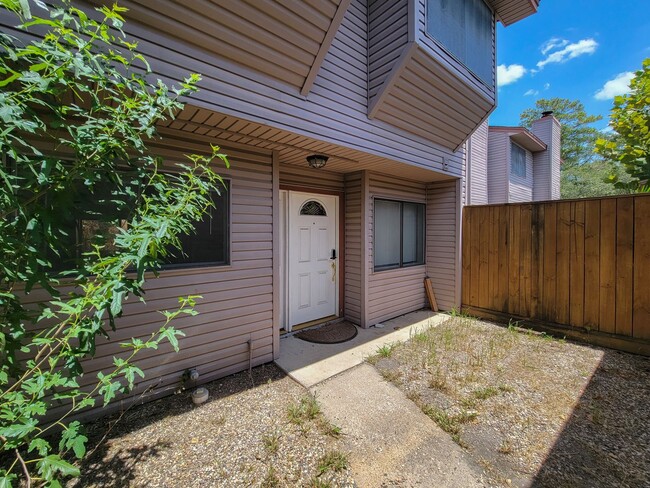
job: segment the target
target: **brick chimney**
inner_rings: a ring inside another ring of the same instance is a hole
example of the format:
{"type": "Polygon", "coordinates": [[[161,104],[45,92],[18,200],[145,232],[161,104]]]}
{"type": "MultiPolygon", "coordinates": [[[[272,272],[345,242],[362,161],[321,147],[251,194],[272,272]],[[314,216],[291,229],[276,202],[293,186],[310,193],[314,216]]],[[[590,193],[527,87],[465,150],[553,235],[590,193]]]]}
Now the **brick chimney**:
{"type": "Polygon", "coordinates": [[[560,175],[561,153],[561,124],[553,115],[552,111],[543,112],[542,117],[532,123],[532,133],[544,142],[547,146],[547,150],[539,152],[533,154],[533,174],[534,178],[533,197],[533,201],[550,200],[560,199],[560,175]]]}

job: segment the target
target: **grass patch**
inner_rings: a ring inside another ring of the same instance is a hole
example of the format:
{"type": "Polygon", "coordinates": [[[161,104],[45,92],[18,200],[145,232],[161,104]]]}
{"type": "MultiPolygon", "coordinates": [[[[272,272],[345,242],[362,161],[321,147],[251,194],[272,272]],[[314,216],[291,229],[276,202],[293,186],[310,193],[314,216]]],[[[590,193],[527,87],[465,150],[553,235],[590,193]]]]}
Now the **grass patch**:
{"type": "Polygon", "coordinates": [[[279,444],[280,434],[277,432],[273,432],[275,433],[264,435],[262,441],[265,449],[267,453],[271,455],[276,454],[279,448],[279,444]]]}
{"type": "Polygon", "coordinates": [[[449,434],[454,441],[455,442],[462,447],[466,448],[467,446],[460,437],[462,424],[468,423],[476,419],[478,413],[468,410],[464,410],[457,414],[449,414],[444,410],[431,405],[423,405],[421,407],[422,411],[438,425],[442,429],[449,434]]]}
{"type": "Polygon", "coordinates": [[[309,486],[311,488],[331,488],[332,486],[331,482],[316,477],[311,479],[309,486]]]}
{"type": "Polygon", "coordinates": [[[490,386],[486,387],[482,387],[475,389],[472,393],[473,397],[479,400],[486,400],[499,394],[500,389],[493,387],[490,386]]]}
{"type": "Polygon", "coordinates": [[[335,438],[339,438],[342,434],[342,429],[329,421],[322,416],[320,416],[318,422],[318,426],[321,433],[328,436],[335,438]]]}
{"type": "Polygon", "coordinates": [[[394,383],[401,377],[401,373],[398,370],[381,369],[380,372],[381,375],[386,381],[394,383]]]}
{"type": "Polygon", "coordinates": [[[261,488],[273,488],[280,487],[281,483],[279,478],[274,467],[270,466],[268,470],[266,475],[261,484],[261,488]]]}
{"type": "Polygon", "coordinates": [[[320,407],[315,397],[311,395],[306,395],[300,399],[299,403],[292,403],[287,409],[287,417],[290,422],[297,425],[301,425],[306,421],[315,420],[321,412],[320,407]]]}
{"type": "Polygon", "coordinates": [[[334,450],[326,452],[319,460],[317,469],[318,471],[318,477],[330,471],[335,472],[340,472],[347,468],[348,464],[348,458],[346,454],[339,451],[334,450]]]}
{"type": "Polygon", "coordinates": [[[378,348],[376,354],[378,356],[381,358],[390,358],[396,346],[396,344],[385,344],[378,348]]]}

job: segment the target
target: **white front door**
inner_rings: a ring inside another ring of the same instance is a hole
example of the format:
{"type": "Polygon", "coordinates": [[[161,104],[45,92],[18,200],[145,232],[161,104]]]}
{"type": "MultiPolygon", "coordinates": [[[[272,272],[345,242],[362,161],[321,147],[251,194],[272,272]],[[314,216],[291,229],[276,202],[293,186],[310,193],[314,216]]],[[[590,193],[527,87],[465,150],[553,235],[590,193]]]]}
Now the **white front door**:
{"type": "Polygon", "coordinates": [[[288,327],[321,318],[336,315],[337,309],[338,271],[337,220],[338,200],[336,196],[303,193],[290,191],[289,195],[288,216],[288,309],[288,327]]]}

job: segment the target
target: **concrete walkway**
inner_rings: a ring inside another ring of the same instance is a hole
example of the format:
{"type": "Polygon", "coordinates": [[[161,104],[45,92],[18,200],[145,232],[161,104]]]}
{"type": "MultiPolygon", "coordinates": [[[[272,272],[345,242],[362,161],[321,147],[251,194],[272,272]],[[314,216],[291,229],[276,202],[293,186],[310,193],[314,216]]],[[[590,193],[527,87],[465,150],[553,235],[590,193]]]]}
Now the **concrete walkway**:
{"type": "Polygon", "coordinates": [[[280,340],[280,357],[275,363],[304,387],[308,388],[364,362],[365,358],[375,354],[380,347],[387,344],[406,341],[419,330],[436,325],[447,320],[448,315],[427,311],[417,311],[382,323],[382,328],[374,327],[367,329],[359,329],[358,335],[350,341],[339,344],[315,344],[298,339],[292,336],[284,337],[280,340]]]}
{"type": "Polygon", "coordinates": [[[473,464],[458,445],[397,388],[383,379],[373,366],[363,363],[364,358],[375,353],[381,345],[407,340],[412,335],[425,327],[434,326],[445,320],[447,316],[426,312],[416,312],[384,323],[385,328],[362,330],[353,341],[336,345],[313,344],[290,337],[281,340],[281,356],[277,364],[300,383],[315,394],[325,416],[343,430],[345,447],[350,454],[350,463],[354,478],[360,488],[389,487],[419,487],[462,488],[481,487],[481,469],[473,464]]]}

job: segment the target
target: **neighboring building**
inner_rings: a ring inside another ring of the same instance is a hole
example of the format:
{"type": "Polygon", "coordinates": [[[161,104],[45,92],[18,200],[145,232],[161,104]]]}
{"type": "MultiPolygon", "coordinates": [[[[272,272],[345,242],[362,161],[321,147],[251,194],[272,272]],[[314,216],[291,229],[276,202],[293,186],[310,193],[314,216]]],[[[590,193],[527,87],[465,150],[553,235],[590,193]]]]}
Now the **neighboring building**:
{"type": "Polygon", "coordinates": [[[559,121],[549,112],[533,123],[531,130],[521,127],[488,126],[487,122],[483,123],[468,141],[468,204],[473,205],[552,200],[560,198],[561,128],[559,121]]]}
{"type": "MultiPolygon", "coordinates": [[[[122,340],[158,329],[160,316],[157,310],[175,307],[177,295],[201,294],[197,316],[181,318],[175,325],[186,333],[178,355],[168,349],[144,353],[138,362],[148,377],[138,391],[152,385],[157,396],[176,388],[185,369],[196,367],[204,382],[278,358],[280,332],[307,322],[342,317],[364,328],[426,306],[423,278],[431,277],[439,306],[447,311],[460,303],[460,221],[465,192],[465,142],[496,106],[495,25],[498,20],[507,26],[536,12],[539,0],[424,0],[196,1],[125,1],[128,35],[136,39],[158,77],[175,84],[190,72],[202,73],[201,89],[175,121],[159,129],[165,138],[152,144],[168,161],[182,161],[187,152],[204,151],[216,143],[230,156],[231,169],[220,169],[230,189],[216,204],[223,211],[195,236],[188,237],[188,246],[197,251],[147,284],[147,305],[129,302],[112,338],[98,345],[96,358],[88,367],[89,374],[109,365],[122,340]]],[[[16,33],[5,18],[3,31],[16,33]]]]}

